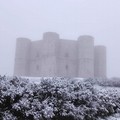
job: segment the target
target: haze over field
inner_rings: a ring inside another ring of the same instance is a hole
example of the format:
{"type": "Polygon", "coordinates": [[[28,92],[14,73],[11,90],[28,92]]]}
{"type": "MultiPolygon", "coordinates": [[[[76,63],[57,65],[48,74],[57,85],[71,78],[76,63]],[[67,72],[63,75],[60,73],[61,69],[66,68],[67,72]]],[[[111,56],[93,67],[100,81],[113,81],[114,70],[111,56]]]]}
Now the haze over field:
{"type": "Polygon", "coordinates": [[[17,37],[25,37],[29,38],[33,40],[37,40],[41,39],[44,32],[50,31],[59,33],[61,38],[74,39],[78,40],[76,39],[81,35],[87,34],[95,37],[95,45],[105,45],[107,48],[107,61],[108,77],[112,77],[115,76],[120,77],[120,53],[119,55],[120,47],[120,12],[119,14],[120,8],[120,0],[64,0],[10,0],[0,0],[0,56],[1,54],[0,61],[0,74],[12,75],[14,66],[15,44],[17,37]]]}

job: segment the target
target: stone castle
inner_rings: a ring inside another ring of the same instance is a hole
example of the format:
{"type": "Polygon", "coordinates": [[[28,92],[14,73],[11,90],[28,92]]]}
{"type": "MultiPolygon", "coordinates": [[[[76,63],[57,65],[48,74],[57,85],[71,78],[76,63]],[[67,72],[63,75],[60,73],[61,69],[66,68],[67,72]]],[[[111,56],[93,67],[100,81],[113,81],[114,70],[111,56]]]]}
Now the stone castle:
{"type": "Polygon", "coordinates": [[[94,38],[91,36],[86,35],[82,36],[79,37],[78,40],[71,40],[61,39],[57,33],[51,32],[47,32],[43,34],[43,38],[42,40],[34,41],[29,40],[31,39],[23,38],[18,38],[17,40],[16,47],[15,62],[14,71],[14,75],[21,76],[43,77],[76,77],[89,78],[87,77],[96,78],[102,78],[106,77],[106,47],[104,46],[94,46],[94,38]]]}

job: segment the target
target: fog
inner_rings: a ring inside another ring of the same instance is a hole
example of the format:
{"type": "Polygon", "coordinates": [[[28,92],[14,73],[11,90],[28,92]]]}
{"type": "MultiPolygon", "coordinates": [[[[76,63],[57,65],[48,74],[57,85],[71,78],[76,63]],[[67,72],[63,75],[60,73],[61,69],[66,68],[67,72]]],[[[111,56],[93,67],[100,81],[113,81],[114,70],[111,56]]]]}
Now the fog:
{"type": "Polygon", "coordinates": [[[48,31],[55,32],[59,33],[61,38],[72,39],[76,39],[81,35],[92,35],[95,39],[95,45],[105,45],[107,48],[107,73],[108,77],[120,77],[120,53],[119,55],[120,47],[120,12],[119,14],[120,8],[120,0],[0,0],[0,56],[1,54],[0,61],[0,74],[4,75],[12,75],[14,66],[15,49],[16,39],[18,37],[26,37],[32,40],[38,40],[42,38],[43,33],[48,31]]]}

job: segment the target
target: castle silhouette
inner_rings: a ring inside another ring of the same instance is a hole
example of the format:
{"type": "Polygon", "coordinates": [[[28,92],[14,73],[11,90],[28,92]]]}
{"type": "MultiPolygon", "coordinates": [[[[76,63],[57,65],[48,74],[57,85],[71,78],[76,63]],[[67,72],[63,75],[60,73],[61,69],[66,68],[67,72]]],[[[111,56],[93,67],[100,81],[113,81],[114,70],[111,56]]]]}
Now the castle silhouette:
{"type": "Polygon", "coordinates": [[[29,40],[31,39],[25,38],[17,38],[16,47],[15,61],[14,70],[14,75],[21,76],[43,77],[80,77],[85,78],[92,77],[90,78],[99,77],[103,78],[106,77],[106,47],[104,46],[94,46],[94,39],[93,37],[88,35],[84,35],[79,37],[78,40],[71,40],[61,39],[57,33],[51,32],[47,32],[43,34],[43,38],[42,40],[34,41],[29,40]]]}

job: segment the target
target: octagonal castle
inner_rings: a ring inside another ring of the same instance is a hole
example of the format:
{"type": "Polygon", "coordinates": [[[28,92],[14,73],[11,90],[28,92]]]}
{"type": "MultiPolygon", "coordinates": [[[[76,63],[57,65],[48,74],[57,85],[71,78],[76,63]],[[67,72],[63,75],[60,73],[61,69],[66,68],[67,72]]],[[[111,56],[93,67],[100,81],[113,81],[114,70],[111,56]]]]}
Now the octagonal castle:
{"type": "Polygon", "coordinates": [[[105,78],[106,76],[106,47],[104,46],[94,46],[94,38],[91,36],[86,35],[82,36],[79,37],[78,40],[71,40],[61,39],[57,33],[51,32],[47,32],[43,34],[43,38],[42,40],[34,41],[29,40],[31,39],[23,38],[19,38],[17,39],[16,48],[15,60],[14,71],[14,75],[21,76],[43,77],[75,77],[90,78],[88,77],[95,78],[93,77],[100,78],[105,78]]]}

